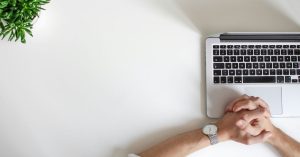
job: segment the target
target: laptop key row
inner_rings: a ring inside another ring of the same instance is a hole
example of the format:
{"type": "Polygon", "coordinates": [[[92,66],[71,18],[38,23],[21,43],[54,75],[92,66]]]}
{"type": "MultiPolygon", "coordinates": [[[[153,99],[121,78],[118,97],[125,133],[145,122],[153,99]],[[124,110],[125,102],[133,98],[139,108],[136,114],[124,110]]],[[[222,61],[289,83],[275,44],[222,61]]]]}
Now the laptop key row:
{"type": "Polygon", "coordinates": [[[221,76],[223,77],[214,77],[214,83],[234,83],[296,83],[300,82],[300,76],[297,77],[299,78],[293,78],[290,76],[242,76],[231,76],[227,77],[221,76]]]}

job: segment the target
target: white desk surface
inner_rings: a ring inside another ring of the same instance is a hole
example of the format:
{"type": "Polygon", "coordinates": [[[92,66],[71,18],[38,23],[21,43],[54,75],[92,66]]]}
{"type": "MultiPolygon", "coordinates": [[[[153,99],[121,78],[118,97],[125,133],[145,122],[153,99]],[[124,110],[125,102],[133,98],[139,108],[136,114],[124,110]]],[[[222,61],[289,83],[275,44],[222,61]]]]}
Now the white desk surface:
{"type": "MultiPolygon", "coordinates": [[[[197,128],[210,121],[205,115],[204,94],[204,58],[203,43],[206,36],[220,32],[233,31],[299,31],[300,17],[299,11],[300,3],[295,0],[138,0],[90,0],[82,1],[60,0],[52,0],[37,22],[34,28],[34,38],[28,38],[28,43],[24,45],[19,43],[1,41],[0,66],[0,157],[122,157],[131,152],[139,152],[169,137],[185,131],[197,128]]],[[[198,152],[190,156],[196,157],[229,156],[233,157],[278,156],[269,146],[261,144],[246,146],[232,142],[225,142],[198,152]]],[[[299,119],[273,119],[274,123],[296,139],[300,140],[300,126],[299,119]]]]}

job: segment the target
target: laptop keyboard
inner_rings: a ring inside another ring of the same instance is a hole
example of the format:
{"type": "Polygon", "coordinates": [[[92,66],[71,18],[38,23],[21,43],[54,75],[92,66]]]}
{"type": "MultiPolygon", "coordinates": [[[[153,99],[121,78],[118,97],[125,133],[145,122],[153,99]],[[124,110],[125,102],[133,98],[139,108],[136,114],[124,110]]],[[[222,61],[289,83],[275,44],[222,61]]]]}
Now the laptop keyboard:
{"type": "Polygon", "coordinates": [[[228,83],[226,84],[239,83],[300,83],[300,45],[213,45],[213,82],[216,84],[221,84],[228,83]]]}

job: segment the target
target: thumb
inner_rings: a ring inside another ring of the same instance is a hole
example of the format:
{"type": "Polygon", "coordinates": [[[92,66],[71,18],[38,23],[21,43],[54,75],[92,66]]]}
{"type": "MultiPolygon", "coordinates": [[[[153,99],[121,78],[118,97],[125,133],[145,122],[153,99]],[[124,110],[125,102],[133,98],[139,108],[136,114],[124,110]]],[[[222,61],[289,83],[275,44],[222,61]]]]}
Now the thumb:
{"type": "Polygon", "coordinates": [[[254,144],[264,142],[272,135],[272,133],[268,131],[264,131],[259,134],[260,135],[255,136],[251,136],[251,135],[248,137],[247,144],[254,144]]]}

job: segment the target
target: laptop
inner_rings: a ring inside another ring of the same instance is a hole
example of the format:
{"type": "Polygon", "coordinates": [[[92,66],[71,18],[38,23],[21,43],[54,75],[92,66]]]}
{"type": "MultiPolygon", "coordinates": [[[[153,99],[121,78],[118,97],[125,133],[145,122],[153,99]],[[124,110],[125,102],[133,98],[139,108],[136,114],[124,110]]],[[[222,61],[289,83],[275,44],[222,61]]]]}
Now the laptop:
{"type": "Polygon", "coordinates": [[[263,99],[268,103],[272,117],[300,117],[300,33],[222,33],[206,38],[206,93],[207,115],[212,118],[219,118],[223,116],[226,105],[238,97],[244,94],[253,96],[257,96],[263,99]]]}

